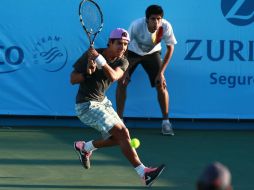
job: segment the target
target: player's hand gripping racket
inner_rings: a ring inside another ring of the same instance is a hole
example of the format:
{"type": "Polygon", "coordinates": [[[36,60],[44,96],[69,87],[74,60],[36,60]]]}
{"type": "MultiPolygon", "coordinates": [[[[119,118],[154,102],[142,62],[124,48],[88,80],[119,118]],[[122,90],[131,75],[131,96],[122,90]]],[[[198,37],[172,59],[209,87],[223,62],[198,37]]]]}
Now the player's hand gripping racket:
{"type": "MultiPolygon", "coordinates": [[[[90,47],[93,47],[95,39],[98,34],[102,29],[103,25],[103,15],[101,10],[97,3],[96,3],[92,0],[82,0],[79,5],[79,13],[80,21],[84,30],[86,33],[90,43],[90,47]]],[[[88,60],[89,67],[88,71],[90,75],[95,69],[95,65],[92,63],[94,62],[90,60],[89,62],[88,60]]]]}

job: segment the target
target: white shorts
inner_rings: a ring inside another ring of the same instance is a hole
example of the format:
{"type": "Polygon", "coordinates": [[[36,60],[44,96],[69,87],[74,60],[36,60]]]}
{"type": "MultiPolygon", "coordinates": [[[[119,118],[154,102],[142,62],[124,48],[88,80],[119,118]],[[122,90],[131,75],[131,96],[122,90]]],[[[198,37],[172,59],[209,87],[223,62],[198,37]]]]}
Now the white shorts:
{"type": "Polygon", "coordinates": [[[113,108],[112,105],[111,101],[109,100],[105,97],[103,101],[102,102],[92,101],[76,104],[75,107],[78,118],[86,125],[91,127],[97,130],[101,133],[103,138],[106,139],[110,137],[109,130],[113,128],[116,124],[120,124],[124,126],[125,126],[120,118],[113,108]]]}

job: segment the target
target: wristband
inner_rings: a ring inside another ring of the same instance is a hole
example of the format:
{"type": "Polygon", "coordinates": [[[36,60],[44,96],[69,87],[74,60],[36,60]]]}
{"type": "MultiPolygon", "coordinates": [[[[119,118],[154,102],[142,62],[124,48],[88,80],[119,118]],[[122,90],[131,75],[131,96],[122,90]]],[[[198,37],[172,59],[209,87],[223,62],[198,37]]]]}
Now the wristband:
{"type": "Polygon", "coordinates": [[[96,63],[99,69],[101,69],[101,67],[103,67],[106,63],[106,61],[104,57],[100,54],[99,55],[94,61],[96,62],[96,63]]]}

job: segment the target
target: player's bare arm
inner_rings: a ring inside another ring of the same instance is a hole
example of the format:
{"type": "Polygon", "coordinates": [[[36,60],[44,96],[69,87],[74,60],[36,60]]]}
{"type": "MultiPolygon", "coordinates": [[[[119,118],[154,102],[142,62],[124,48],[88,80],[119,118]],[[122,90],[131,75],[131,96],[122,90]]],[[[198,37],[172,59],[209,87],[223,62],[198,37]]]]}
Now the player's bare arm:
{"type": "Polygon", "coordinates": [[[96,64],[97,64],[97,67],[103,69],[108,79],[112,82],[113,82],[117,80],[122,77],[124,72],[123,71],[120,67],[113,69],[109,66],[106,60],[103,56],[104,55],[99,54],[94,48],[90,48],[89,51],[89,56],[92,61],[96,64]]]}
{"type": "Polygon", "coordinates": [[[104,71],[109,80],[112,82],[116,81],[123,76],[124,72],[120,67],[115,67],[117,68],[113,69],[107,64],[105,64],[103,68],[104,71]]]}
{"type": "Polygon", "coordinates": [[[125,71],[123,75],[121,78],[121,80],[122,84],[127,85],[128,85],[129,81],[130,83],[130,78],[129,73],[130,65],[127,70],[126,69],[126,73],[125,71]]]}
{"type": "Polygon", "coordinates": [[[169,64],[171,58],[173,54],[174,49],[174,45],[168,45],[167,48],[164,58],[162,66],[158,74],[157,75],[156,80],[155,78],[156,84],[164,85],[163,86],[167,85],[166,84],[165,82],[165,78],[164,74],[168,64],[169,64]]]}
{"type": "Polygon", "coordinates": [[[75,71],[72,71],[70,78],[70,82],[72,85],[77,84],[78,84],[84,81],[84,79],[83,74],[78,72],[74,70],[75,71]]]}
{"type": "Polygon", "coordinates": [[[174,45],[167,45],[167,47],[165,55],[163,60],[163,64],[161,69],[160,72],[164,74],[165,70],[166,70],[166,68],[170,61],[174,51],[174,45]]]}

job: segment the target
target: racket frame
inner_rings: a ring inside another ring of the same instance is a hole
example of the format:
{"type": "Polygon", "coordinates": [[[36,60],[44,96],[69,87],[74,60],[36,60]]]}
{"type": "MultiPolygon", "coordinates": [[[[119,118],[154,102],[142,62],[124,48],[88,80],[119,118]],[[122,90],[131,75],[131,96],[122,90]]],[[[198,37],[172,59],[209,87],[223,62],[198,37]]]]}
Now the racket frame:
{"type": "Polygon", "coordinates": [[[81,24],[85,32],[86,33],[89,40],[90,46],[93,46],[94,44],[95,39],[98,34],[99,33],[100,33],[103,27],[103,15],[101,10],[98,4],[96,3],[92,0],[82,0],[79,5],[79,16],[81,24]],[[87,2],[90,2],[94,4],[97,8],[100,14],[101,24],[99,28],[96,32],[93,33],[89,31],[88,30],[85,26],[85,23],[82,16],[81,9],[83,4],[87,2]],[[94,35],[93,36],[93,37],[90,36],[94,35]]]}

